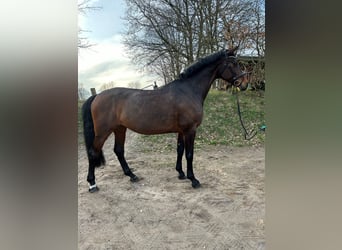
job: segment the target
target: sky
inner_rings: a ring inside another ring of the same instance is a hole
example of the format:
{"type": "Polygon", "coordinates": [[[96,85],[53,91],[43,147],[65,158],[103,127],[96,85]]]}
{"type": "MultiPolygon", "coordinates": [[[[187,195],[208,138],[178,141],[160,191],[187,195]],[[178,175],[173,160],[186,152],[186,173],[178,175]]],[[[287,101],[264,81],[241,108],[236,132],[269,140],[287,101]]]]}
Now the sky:
{"type": "Polygon", "coordinates": [[[122,35],[125,30],[125,25],[122,19],[125,13],[125,0],[93,0],[89,3],[102,9],[89,11],[85,14],[79,14],[79,28],[87,31],[81,35],[87,37],[90,44],[96,44],[88,49],[80,49],[78,55],[78,83],[88,90],[94,86],[98,92],[101,85],[105,83],[114,82],[116,87],[126,87],[129,83],[140,82],[140,86],[144,87],[153,83],[157,78],[150,74],[144,73],[131,63],[126,53],[122,40],[122,35]]]}

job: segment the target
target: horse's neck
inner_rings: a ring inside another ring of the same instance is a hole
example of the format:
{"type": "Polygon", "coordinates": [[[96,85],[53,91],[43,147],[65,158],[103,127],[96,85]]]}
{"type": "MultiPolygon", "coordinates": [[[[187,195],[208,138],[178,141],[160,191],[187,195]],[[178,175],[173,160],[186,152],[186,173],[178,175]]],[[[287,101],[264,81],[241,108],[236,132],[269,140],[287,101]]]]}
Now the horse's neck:
{"type": "Polygon", "coordinates": [[[206,70],[203,70],[192,79],[191,80],[192,85],[193,83],[193,88],[197,91],[200,96],[202,102],[204,102],[205,99],[210,89],[211,85],[216,78],[217,80],[217,66],[213,66],[206,70]]]}

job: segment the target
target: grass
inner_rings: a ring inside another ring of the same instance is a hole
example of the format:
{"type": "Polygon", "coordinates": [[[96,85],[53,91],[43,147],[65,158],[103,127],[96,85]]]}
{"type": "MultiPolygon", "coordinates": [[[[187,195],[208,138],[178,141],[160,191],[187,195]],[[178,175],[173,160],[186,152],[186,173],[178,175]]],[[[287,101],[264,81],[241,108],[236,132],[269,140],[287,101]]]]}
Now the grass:
{"type": "MultiPolygon", "coordinates": [[[[195,143],[198,145],[204,144],[219,145],[230,145],[234,146],[255,145],[264,143],[264,134],[259,133],[251,140],[247,142],[244,138],[244,133],[240,123],[237,111],[236,96],[225,92],[212,90],[205,101],[204,108],[204,117],[201,125],[198,129],[197,137],[198,141],[195,143]]],[[[259,96],[257,92],[248,91],[239,93],[240,108],[244,124],[249,133],[252,129],[258,130],[261,126],[265,124],[264,111],[264,97],[259,96]]]]}
{"type": "MultiPolygon", "coordinates": [[[[243,130],[241,126],[237,112],[236,96],[223,91],[211,90],[208,94],[204,104],[204,115],[202,123],[198,129],[195,142],[195,147],[199,148],[205,145],[222,145],[239,146],[263,145],[265,138],[265,132],[258,132],[256,136],[250,140],[245,140],[243,130]]],[[[263,95],[260,95],[260,92],[251,91],[239,92],[240,107],[243,121],[247,130],[250,131],[254,129],[259,131],[260,126],[265,125],[265,116],[264,107],[265,103],[263,95]]],[[[148,136],[142,135],[137,138],[146,152],[153,151],[164,151],[175,150],[177,138],[176,134],[165,134],[161,135],[156,135],[148,136]]],[[[78,132],[79,136],[79,143],[83,143],[82,124],[80,111],[82,102],[79,102],[78,132]]]]}

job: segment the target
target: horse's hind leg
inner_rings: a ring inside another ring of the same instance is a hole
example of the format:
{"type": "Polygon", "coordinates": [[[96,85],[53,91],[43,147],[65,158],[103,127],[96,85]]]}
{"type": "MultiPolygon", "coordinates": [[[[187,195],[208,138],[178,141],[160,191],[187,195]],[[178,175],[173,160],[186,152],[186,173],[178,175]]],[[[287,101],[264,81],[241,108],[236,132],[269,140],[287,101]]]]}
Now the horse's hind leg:
{"type": "Polygon", "coordinates": [[[178,178],[180,179],[184,179],[186,178],[184,173],[182,169],[182,159],[184,152],[184,135],[180,133],[178,134],[177,147],[177,155],[176,170],[177,170],[179,174],[178,178]]]}
{"type": "Polygon", "coordinates": [[[138,181],[138,177],[134,174],[132,172],[128,165],[124,156],[124,146],[126,134],[126,128],[124,127],[120,127],[114,131],[115,135],[115,139],[114,152],[116,155],[118,159],[123,170],[124,174],[130,177],[132,182],[138,181]]]}
{"type": "Polygon", "coordinates": [[[101,136],[95,136],[93,146],[90,150],[88,158],[89,160],[89,166],[88,171],[87,180],[89,184],[89,192],[93,193],[94,192],[98,191],[99,189],[96,184],[95,179],[95,167],[99,167],[100,165],[104,165],[105,163],[104,154],[103,156],[102,148],[105,141],[108,137],[110,133],[108,133],[101,136]]]}
{"type": "Polygon", "coordinates": [[[95,163],[94,165],[91,159],[89,159],[89,164],[88,171],[87,180],[89,184],[89,192],[93,193],[94,192],[98,191],[99,189],[96,184],[95,179],[95,163]]]}

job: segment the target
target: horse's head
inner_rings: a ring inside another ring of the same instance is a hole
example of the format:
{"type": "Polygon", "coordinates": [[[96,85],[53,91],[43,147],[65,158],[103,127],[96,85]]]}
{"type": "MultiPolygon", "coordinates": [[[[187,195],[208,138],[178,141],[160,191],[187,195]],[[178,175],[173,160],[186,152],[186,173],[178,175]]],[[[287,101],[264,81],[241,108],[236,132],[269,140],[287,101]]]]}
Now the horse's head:
{"type": "Polygon", "coordinates": [[[225,57],[222,64],[219,67],[219,77],[227,81],[234,86],[239,88],[241,90],[246,90],[248,85],[248,81],[246,72],[243,72],[240,68],[238,61],[236,57],[236,52],[238,48],[239,47],[235,47],[235,48],[229,50],[225,50],[225,57]]]}

